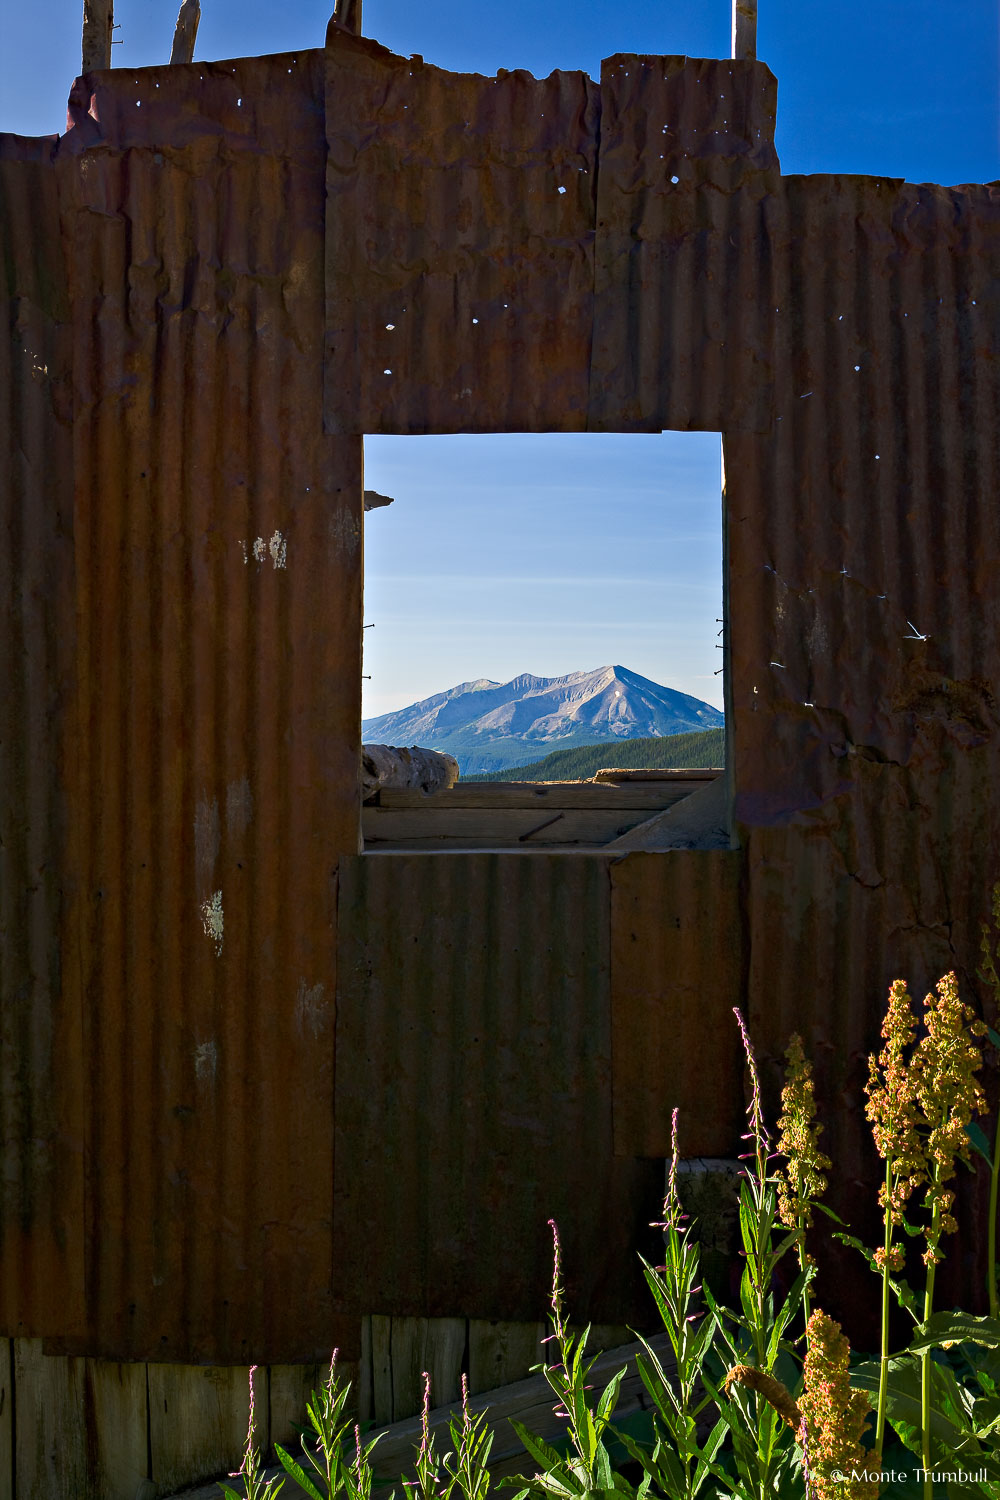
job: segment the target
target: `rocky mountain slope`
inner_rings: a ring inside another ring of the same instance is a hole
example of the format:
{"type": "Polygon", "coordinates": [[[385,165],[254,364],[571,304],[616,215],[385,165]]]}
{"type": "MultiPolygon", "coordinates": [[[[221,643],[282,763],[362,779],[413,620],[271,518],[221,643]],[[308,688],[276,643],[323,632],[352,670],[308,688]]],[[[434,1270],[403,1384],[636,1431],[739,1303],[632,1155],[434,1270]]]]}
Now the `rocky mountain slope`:
{"type": "Polygon", "coordinates": [[[722,726],[723,714],[703,701],[658,684],[620,666],[608,666],[550,679],[524,674],[503,685],[485,678],[464,683],[400,710],[363,721],[364,741],[444,750],[456,757],[464,773],[496,770],[534,760],[554,749],[618,740],[667,735],[722,726]]]}

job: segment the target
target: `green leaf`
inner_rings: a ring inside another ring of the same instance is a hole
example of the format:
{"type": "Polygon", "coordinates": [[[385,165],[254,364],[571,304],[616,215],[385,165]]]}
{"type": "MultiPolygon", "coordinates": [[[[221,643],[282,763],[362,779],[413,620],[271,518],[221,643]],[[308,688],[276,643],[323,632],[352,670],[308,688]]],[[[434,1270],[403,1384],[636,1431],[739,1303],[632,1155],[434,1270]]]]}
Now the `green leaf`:
{"type": "Polygon", "coordinates": [[[275,1451],[281,1464],[305,1493],[310,1496],[312,1500],[326,1500],[307,1475],[300,1464],[288,1454],[281,1445],[275,1444],[275,1451]]]}
{"type": "Polygon", "coordinates": [[[606,1425],[618,1402],[619,1392],[622,1381],[626,1373],[627,1367],[623,1367],[613,1378],[605,1390],[598,1404],[596,1415],[597,1423],[601,1429],[606,1425]]]}
{"type": "Polygon", "coordinates": [[[969,1342],[995,1349],[1000,1349],[1000,1319],[983,1316],[979,1317],[956,1311],[942,1311],[932,1315],[930,1319],[920,1325],[905,1352],[916,1354],[935,1347],[947,1347],[951,1344],[969,1342]]]}
{"type": "Polygon", "coordinates": [[[534,1434],[516,1419],[508,1418],[510,1422],[528,1453],[548,1471],[563,1465],[563,1457],[556,1449],[534,1434]]]}
{"type": "Polygon", "coordinates": [[[990,1026],[987,1024],[986,1028],[987,1036],[995,1048],[1000,1049],[1000,1034],[990,1026]]]}
{"type": "Polygon", "coordinates": [[[985,1160],[988,1166],[992,1169],[992,1150],[988,1139],[978,1122],[972,1121],[965,1126],[965,1132],[974,1151],[985,1160]]]}

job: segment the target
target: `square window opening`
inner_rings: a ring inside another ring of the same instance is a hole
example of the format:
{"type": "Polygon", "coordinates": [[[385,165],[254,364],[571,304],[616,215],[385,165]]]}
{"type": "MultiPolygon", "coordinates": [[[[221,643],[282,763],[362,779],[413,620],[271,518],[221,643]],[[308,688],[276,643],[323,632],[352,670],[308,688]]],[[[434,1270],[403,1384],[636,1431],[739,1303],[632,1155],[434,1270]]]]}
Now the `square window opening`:
{"type": "Polygon", "coordinates": [[[366,438],[362,822],[365,852],[495,850],[625,853],[628,849],[729,847],[730,840],[725,663],[727,657],[720,435],[667,431],[661,434],[520,434],[366,438]]]}

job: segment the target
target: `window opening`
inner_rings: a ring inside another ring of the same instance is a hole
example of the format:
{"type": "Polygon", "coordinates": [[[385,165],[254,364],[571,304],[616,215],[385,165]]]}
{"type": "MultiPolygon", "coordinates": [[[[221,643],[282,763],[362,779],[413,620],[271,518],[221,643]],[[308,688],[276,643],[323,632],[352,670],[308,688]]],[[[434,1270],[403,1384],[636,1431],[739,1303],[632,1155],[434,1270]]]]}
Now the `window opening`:
{"type": "Polygon", "coordinates": [[[720,438],[716,433],[526,434],[366,438],[364,665],[362,728],[366,751],[363,828],[366,851],[492,848],[586,850],[717,845],[729,843],[724,778],[724,631],[720,438]],[[460,779],[448,775],[442,753],[457,760],[460,779]],[[395,760],[373,746],[398,748],[395,760]]]}

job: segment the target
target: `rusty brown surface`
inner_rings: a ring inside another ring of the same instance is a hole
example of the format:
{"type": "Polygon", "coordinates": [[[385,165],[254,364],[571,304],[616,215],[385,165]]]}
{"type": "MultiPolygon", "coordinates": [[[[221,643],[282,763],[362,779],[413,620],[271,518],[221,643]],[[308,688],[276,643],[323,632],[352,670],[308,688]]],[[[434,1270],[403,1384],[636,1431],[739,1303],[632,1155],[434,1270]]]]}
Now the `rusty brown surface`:
{"type": "Polygon", "coordinates": [[[75,816],[67,859],[82,891],[62,985],[83,1012],[88,1104],[86,1249],[88,1352],[178,1360],[252,1361],[278,1345],[292,1358],[316,1358],[357,1336],[333,1315],[331,1251],[336,858],[358,840],[361,441],[322,435],[323,178],[322,53],[99,76],[88,81],[101,139],[85,153],[61,161],[63,225],[73,284],[79,742],[67,767],[75,816]]]}
{"type": "Polygon", "coordinates": [[[52,773],[70,746],[74,646],[70,307],[59,233],[59,206],[51,158],[54,141],[0,136],[0,257],[6,273],[0,284],[5,338],[0,349],[0,418],[6,439],[0,447],[0,898],[0,1133],[3,1167],[0,1177],[0,1323],[10,1334],[36,1335],[53,1287],[60,1287],[60,1321],[73,1332],[83,1328],[83,1265],[79,1233],[83,1206],[83,1129],[79,1010],[66,1002],[59,980],[67,959],[59,944],[60,917],[73,896],[60,861],[69,811],[64,788],[52,773]]]}
{"type": "Polygon", "coordinates": [[[726,1156],[741,1133],[743,1069],[732,1007],[743,999],[747,950],[740,886],[744,856],[737,850],[680,850],[663,853],[633,853],[611,864],[611,1007],[615,1153],[622,1156],[668,1157],[671,1153],[671,1113],[679,1109],[679,1149],[683,1156],[726,1156]]]}
{"type": "Polygon", "coordinates": [[[634,1251],[652,1252],[649,1222],[658,1218],[663,1186],[662,1163],[614,1156],[612,1135],[612,1041],[609,986],[609,861],[600,855],[465,854],[377,854],[341,862],[337,1057],[336,1261],[346,1305],[394,1313],[528,1320],[546,1317],[552,1275],[550,1217],[560,1225],[570,1311],[595,1322],[649,1318],[650,1305],[634,1251]]]}
{"type": "Polygon", "coordinates": [[[774,141],[777,84],[767,66],[753,61],[618,56],[603,62],[601,78],[601,130],[596,248],[595,317],[588,426],[597,430],[767,430],[771,419],[774,326],[769,302],[768,219],[781,182],[774,141]]]}
{"type": "Polygon", "coordinates": [[[373,42],[330,27],[327,52],[327,217],[328,319],[326,420],[331,432],[580,431],[586,428],[594,274],[593,255],[598,117],[598,87],[580,72],[557,72],[540,81],[521,69],[495,78],[449,73],[416,60],[398,58],[373,42]]]}
{"type": "MultiPolygon", "coordinates": [[[[120,1357],[289,1362],[352,1347],[338,1312],[538,1318],[549,1288],[548,1216],[565,1227],[567,1280],[580,1316],[619,1322],[643,1303],[632,1254],[658,1204],[661,1166],[623,1151],[664,1151],[673,1082],[698,1125],[687,1150],[738,1150],[739,1066],[732,1032],[695,1044],[735,987],[749,1013],[773,1106],[788,1032],[805,1035],[847,1199],[878,1174],[861,1118],[861,1084],[890,978],[905,974],[918,995],[952,965],[971,996],[988,884],[1000,874],[998,723],[1000,196],[996,187],[925,188],[874,178],[779,178],[772,145],[773,79],[759,64],[612,58],[599,93],[582,74],[456,78],[335,30],[325,52],[89,76],[74,88],[68,138],[0,145],[0,186],[14,231],[7,288],[11,357],[0,374],[6,428],[3,683],[3,1302],[6,1331],[51,1335],[52,1346],[120,1357]],[[739,852],[633,855],[375,855],[347,860],[335,1072],[336,864],[358,849],[362,431],[580,430],[587,427],[707,426],[725,432],[730,734],[739,852]],[[679,1076],[666,1008],[679,993],[687,1071],[679,1076]],[[700,913],[730,937],[713,946],[700,913]]],[[[964,1255],[975,1263],[976,1205],[966,1198],[964,1255]]]]}

